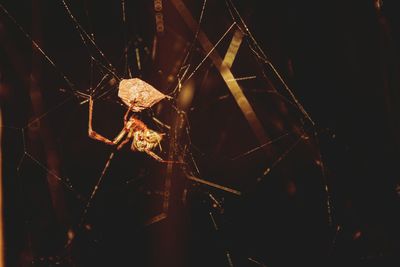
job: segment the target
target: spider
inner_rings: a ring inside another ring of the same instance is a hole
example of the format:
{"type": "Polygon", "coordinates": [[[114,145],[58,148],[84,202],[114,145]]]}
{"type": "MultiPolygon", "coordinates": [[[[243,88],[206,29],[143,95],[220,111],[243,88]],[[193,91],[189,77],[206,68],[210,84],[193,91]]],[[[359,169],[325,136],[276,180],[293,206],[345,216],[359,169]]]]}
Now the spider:
{"type": "Polygon", "coordinates": [[[112,140],[105,137],[94,131],[92,126],[93,100],[92,96],[89,97],[89,108],[88,131],[88,136],[93,139],[97,140],[109,145],[117,146],[117,150],[120,150],[124,145],[132,140],[131,146],[131,150],[134,151],[144,152],[159,162],[170,162],[164,160],[154,152],[152,150],[158,146],[161,149],[160,143],[164,135],[148,128],[144,123],[133,115],[129,116],[130,111],[138,112],[155,104],[166,96],[147,83],[137,78],[133,79],[124,79],[120,81],[118,95],[128,107],[128,109],[124,117],[124,127],[116,137],[112,140]]]}

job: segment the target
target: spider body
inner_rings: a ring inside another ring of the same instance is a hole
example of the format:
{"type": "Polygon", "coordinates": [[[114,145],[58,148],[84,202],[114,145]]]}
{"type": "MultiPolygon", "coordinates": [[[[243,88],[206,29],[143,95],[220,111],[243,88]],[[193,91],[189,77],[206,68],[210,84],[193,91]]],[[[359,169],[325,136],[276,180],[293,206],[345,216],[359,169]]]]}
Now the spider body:
{"type": "Polygon", "coordinates": [[[109,145],[116,145],[118,150],[122,148],[126,144],[131,141],[131,150],[135,151],[144,152],[146,153],[158,161],[163,162],[167,162],[153,152],[153,149],[157,147],[161,147],[160,143],[164,135],[153,130],[148,128],[145,123],[140,120],[133,115],[129,116],[131,109],[128,109],[124,117],[124,127],[116,137],[112,140],[105,137],[93,130],[92,125],[93,101],[92,96],[89,99],[89,109],[88,132],[88,136],[93,139],[100,141],[109,145]]]}
{"type": "Polygon", "coordinates": [[[157,146],[161,147],[160,144],[163,135],[159,133],[147,128],[147,127],[142,121],[132,116],[125,123],[124,130],[126,133],[126,139],[117,147],[120,148],[124,143],[124,141],[128,142],[132,139],[131,150],[135,151],[144,152],[153,150],[157,146]]]}

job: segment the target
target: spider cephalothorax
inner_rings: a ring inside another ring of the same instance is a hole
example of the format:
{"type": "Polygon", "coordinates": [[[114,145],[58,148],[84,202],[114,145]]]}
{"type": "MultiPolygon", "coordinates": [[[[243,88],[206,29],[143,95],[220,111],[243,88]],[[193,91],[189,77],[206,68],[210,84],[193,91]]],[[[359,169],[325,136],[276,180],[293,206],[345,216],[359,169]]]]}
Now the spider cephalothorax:
{"type": "Polygon", "coordinates": [[[118,95],[128,107],[128,109],[124,117],[124,126],[120,133],[112,140],[109,139],[99,134],[92,129],[93,100],[91,96],[89,99],[89,110],[88,133],[89,137],[103,142],[110,145],[117,145],[117,149],[121,149],[125,144],[132,140],[131,149],[135,151],[145,152],[156,160],[163,162],[164,160],[152,151],[158,146],[161,149],[160,143],[164,135],[148,128],[142,121],[137,118],[133,114],[129,116],[131,111],[138,112],[155,104],[166,96],[147,83],[137,78],[125,80],[123,80],[120,82],[118,95]]]}

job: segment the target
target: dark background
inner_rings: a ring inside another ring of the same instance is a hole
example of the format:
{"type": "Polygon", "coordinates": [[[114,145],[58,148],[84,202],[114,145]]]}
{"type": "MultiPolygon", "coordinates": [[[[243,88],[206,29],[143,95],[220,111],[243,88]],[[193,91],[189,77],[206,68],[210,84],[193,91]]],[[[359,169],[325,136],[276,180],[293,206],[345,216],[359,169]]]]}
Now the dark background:
{"type": "MultiPolygon", "coordinates": [[[[46,162],[45,154],[57,153],[58,163],[48,162],[46,166],[60,165],[62,177],[67,176],[82,195],[89,194],[111,150],[103,145],[87,139],[84,133],[86,125],[86,105],[79,105],[81,98],[70,98],[55,88],[68,88],[56,70],[48,65],[32,48],[30,43],[2,11],[0,19],[1,61],[1,105],[4,124],[18,129],[3,128],[5,222],[7,266],[230,266],[225,255],[228,249],[234,266],[258,266],[249,257],[268,266],[289,266],[306,264],[313,266],[398,266],[400,253],[399,206],[400,187],[398,170],[400,137],[399,50],[400,23],[394,1],[384,1],[380,10],[374,6],[373,1],[234,1],[255,37],[315,121],[320,141],[309,146],[321,148],[331,194],[333,221],[331,225],[327,222],[323,180],[309,161],[310,153],[305,145],[270,174],[272,178],[249,190],[242,199],[215,193],[227,202],[224,214],[215,213],[221,227],[216,232],[209,218],[210,207],[208,191],[196,186],[189,195],[187,206],[176,202],[167,221],[143,228],[149,206],[143,202],[147,185],[120,186],[127,180],[149,170],[155,177],[165,175],[163,167],[147,160],[145,156],[124,152],[117,156],[88,218],[93,228],[74,229],[76,238],[72,246],[64,249],[66,232],[79,221],[82,203],[57,184],[50,186],[52,179],[31,160],[24,161],[20,172],[15,172],[22,154],[27,150],[41,162],[46,162]],[[37,130],[29,128],[26,149],[21,141],[21,129],[30,121],[64,101],[69,101],[55,112],[51,112],[37,130]],[[42,103],[35,106],[37,93],[41,94],[42,103]],[[288,190],[291,180],[295,181],[295,191],[288,190]]],[[[58,1],[2,1],[2,4],[56,62],[57,67],[66,72],[78,91],[89,87],[90,64],[85,47],[58,1]]],[[[82,25],[96,33],[96,43],[102,48],[121,74],[125,75],[121,55],[126,37],[144,53],[146,47],[150,48],[154,35],[154,13],[152,1],[127,1],[128,25],[121,24],[120,2],[73,1],[70,8],[82,25]]],[[[264,167],[258,157],[232,167],[217,155],[218,139],[213,140],[214,132],[228,132],[230,137],[238,134],[250,148],[253,136],[235,128],[237,110],[224,104],[212,108],[209,90],[197,97],[194,107],[209,105],[206,112],[193,114],[193,137],[208,153],[215,152],[209,160],[199,160],[205,172],[211,175],[237,172],[239,178],[255,176],[264,167]],[[225,125],[211,118],[219,114],[227,120],[225,125]]],[[[144,58],[142,71],[132,67],[136,74],[168,92],[173,89],[175,81],[168,81],[168,73],[173,73],[172,65],[180,59],[182,49],[194,39],[169,1],[163,1],[165,21],[170,28],[165,36],[160,37],[160,55],[156,62],[144,58]]],[[[221,3],[208,0],[204,20],[204,29],[214,44],[229,25],[229,15],[221,3]]],[[[99,116],[111,121],[122,117],[123,110],[107,101],[98,100],[99,116]]],[[[99,123],[99,131],[113,135],[122,124],[115,121],[109,125],[99,123]]],[[[186,1],[196,19],[200,15],[201,1],[186,1]]],[[[297,116],[289,115],[291,125],[297,125],[297,116]]],[[[237,143],[230,146],[231,151],[242,151],[237,143]]],[[[176,181],[182,181],[181,174],[176,173],[176,181]]],[[[251,68],[240,64],[239,69],[251,68]]],[[[268,122],[268,113],[262,113],[268,122]]],[[[181,185],[173,189],[180,192],[181,185]]]]}

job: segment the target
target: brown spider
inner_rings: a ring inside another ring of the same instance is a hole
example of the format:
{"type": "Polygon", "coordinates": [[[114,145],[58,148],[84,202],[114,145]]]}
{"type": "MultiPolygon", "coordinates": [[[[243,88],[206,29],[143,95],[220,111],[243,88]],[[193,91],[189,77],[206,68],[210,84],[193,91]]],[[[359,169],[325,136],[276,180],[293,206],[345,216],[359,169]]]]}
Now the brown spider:
{"type": "Polygon", "coordinates": [[[157,146],[161,148],[160,143],[164,135],[148,128],[144,123],[133,115],[129,116],[130,111],[138,111],[151,106],[166,96],[162,94],[150,85],[139,79],[135,78],[136,79],[123,80],[120,82],[118,95],[129,107],[124,117],[124,126],[120,133],[112,140],[109,139],[99,134],[93,130],[92,125],[93,101],[92,96],[89,97],[89,109],[88,132],[88,136],[93,139],[97,140],[109,145],[117,145],[117,150],[119,150],[132,139],[131,150],[135,151],[144,152],[160,162],[168,162],[163,159],[152,151],[157,146]]]}

